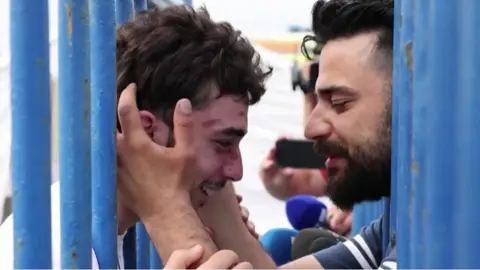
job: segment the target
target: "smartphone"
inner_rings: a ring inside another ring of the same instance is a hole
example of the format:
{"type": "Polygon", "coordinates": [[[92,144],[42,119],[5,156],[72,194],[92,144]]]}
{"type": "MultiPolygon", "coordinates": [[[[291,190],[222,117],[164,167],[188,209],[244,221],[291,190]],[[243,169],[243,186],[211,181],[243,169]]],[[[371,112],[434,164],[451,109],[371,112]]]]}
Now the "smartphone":
{"type": "Polygon", "coordinates": [[[309,73],[309,77],[308,81],[311,91],[313,92],[315,89],[316,82],[318,77],[319,69],[319,65],[318,61],[316,61],[310,65],[309,73]]]}
{"type": "Polygon", "coordinates": [[[275,161],[278,167],[284,167],[299,168],[308,169],[318,169],[325,168],[325,162],[327,157],[314,151],[314,142],[309,140],[295,140],[284,139],[277,141],[276,145],[275,154],[275,161]]]}

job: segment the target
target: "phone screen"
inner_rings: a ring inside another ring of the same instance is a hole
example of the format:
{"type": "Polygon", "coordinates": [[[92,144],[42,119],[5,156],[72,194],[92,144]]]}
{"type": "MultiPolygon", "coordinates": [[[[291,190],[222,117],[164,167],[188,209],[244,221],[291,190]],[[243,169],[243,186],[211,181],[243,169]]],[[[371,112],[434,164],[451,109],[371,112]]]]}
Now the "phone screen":
{"type": "Polygon", "coordinates": [[[276,142],[275,158],[276,164],[280,167],[302,168],[307,169],[320,169],[325,168],[325,162],[327,157],[314,151],[314,142],[309,140],[290,140],[286,139],[284,140],[280,140],[276,142]]]}

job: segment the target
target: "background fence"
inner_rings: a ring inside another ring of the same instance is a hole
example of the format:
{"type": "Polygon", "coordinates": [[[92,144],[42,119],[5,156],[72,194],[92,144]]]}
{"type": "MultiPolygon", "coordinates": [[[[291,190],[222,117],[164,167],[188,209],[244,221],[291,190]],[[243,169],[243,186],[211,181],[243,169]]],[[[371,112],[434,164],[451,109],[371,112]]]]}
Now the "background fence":
{"type": "MultiPolygon", "coordinates": [[[[395,0],[395,25],[393,103],[392,170],[393,179],[391,205],[387,212],[391,220],[388,235],[396,238],[398,267],[402,269],[427,268],[479,268],[478,251],[475,246],[480,240],[480,216],[478,212],[480,183],[478,176],[480,149],[479,139],[475,139],[480,130],[480,80],[480,33],[479,22],[480,2],[472,0],[449,1],[445,0],[395,0]]],[[[373,220],[378,205],[371,204],[355,211],[355,219],[373,220]]]]}

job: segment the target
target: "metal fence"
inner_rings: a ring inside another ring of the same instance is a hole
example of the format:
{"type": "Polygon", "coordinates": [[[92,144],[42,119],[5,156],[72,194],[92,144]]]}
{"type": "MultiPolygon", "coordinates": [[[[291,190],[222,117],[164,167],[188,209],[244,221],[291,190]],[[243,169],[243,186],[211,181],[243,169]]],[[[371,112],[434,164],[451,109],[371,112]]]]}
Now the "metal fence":
{"type": "MultiPolygon", "coordinates": [[[[392,191],[391,204],[385,213],[390,216],[390,228],[385,235],[396,239],[398,269],[436,268],[480,268],[476,243],[480,243],[480,216],[478,212],[480,184],[478,173],[480,158],[480,141],[476,138],[480,131],[480,49],[480,19],[477,15],[480,11],[480,2],[473,0],[450,1],[446,0],[395,0],[395,11],[392,155],[392,191]]],[[[368,221],[378,218],[377,204],[363,206],[354,212],[354,217],[368,221]]]]}
{"type": "MultiPolygon", "coordinates": [[[[476,245],[480,242],[480,217],[478,213],[480,182],[477,176],[480,145],[476,135],[480,134],[480,26],[480,2],[476,0],[395,0],[395,25],[392,148],[392,198],[383,202],[361,205],[355,209],[354,231],[382,214],[382,205],[387,205],[385,213],[391,222],[384,232],[388,237],[396,235],[398,268],[480,268],[476,245]]],[[[60,162],[61,194],[62,268],[91,268],[91,247],[94,246],[101,268],[117,269],[116,228],[115,140],[114,136],[116,97],[112,91],[115,87],[115,25],[133,17],[135,10],[145,9],[146,1],[116,0],[59,0],[59,38],[60,162]]],[[[48,24],[48,0],[15,0],[11,2],[12,141],[12,163],[15,254],[15,269],[51,268],[50,179],[50,108],[48,24]]],[[[160,262],[146,235],[144,227],[138,223],[136,230],[131,230],[124,241],[137,242],[132,264],[126,268],[160,268],[160,262]]]]}
{"type": "MultiPolygon", "coordinates": [[[[147,0],[59,0],[59,132],[61,223],[61,268],[89,269],[92,264],[92,248],[93,246],[101,269],[117,269],[116,164],[116,147],[114,131],[116,127],[116,90],[116,55],[115,26],[132,19],[136,12],[147,9],[147,0]]],[[[15,269],[50,269],[52,265],[51,246],[50,194],[51,172],[51,124],[50,115],[51,111],[49,65],[49,27],[48,0],[12,0],[10,4],[11,24],[12,137],[12,161],[15,269]]],[[[150,244],[143,224],[138,224],[136,230],[130,230],[125,240],[127,249],[132,249],[126,261],[126,268],[161,268],[161,262],[155,250],[150,244]]]]}

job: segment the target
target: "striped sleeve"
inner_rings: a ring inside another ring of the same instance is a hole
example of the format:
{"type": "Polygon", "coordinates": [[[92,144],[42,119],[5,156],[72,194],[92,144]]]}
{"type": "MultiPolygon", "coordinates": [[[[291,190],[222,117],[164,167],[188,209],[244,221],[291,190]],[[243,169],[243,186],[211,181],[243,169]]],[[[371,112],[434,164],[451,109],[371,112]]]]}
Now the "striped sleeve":
{"type": "Polygon", "coordinates": [[[325,269],[376,269],[379,267],[382,260],[382,244],[381,237],[382,219],[378,219],[370,224],[370,225],[362,229],[359,234],[343,243],[341,243],[327,249],[315,253],[314,256],[325,269]]]}
{"type": "Polygon", "coordinates": [[[384,270],[397,269],[396,254],[396,248],[393,248],[387,255],[383,260],[381,264],[378,269],[380,270],[384,270]]]}

